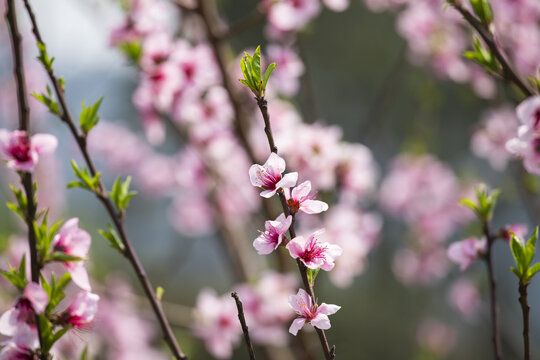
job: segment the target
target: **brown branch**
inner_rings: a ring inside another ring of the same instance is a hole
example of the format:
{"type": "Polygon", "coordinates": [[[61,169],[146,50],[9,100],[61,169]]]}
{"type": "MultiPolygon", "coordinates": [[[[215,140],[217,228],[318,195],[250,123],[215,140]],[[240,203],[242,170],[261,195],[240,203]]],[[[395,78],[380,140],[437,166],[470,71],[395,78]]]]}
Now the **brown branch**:
{"type": "MultiPolygon", "coordinates": [[[[157,298],[153,288],[143,267],[126,233],[121,215],[116,211],[114,206],[107,194],[107,191],[100,180],[95,194],[106,209],[118,232],[124,247],[123,255],[126,257],[132,266],[157,318],[162,330],[164,338],[172,353],[176,359],[188,359],[182,351],[176,340],[164,313],[161,305],[157,298]]],[[[62,110],[61,118],[68,126],[83,156],[92,176],[97,174],[95,166],[87,148],[85,135],[79,133],[66,102],[64,92],[52,68],[46,68],[50,80],[53,85],[54,89],[62,110]]],[[[40,33],[34,13],[30,5],[28,0],[24,0],[25,5],[32,24],[32,30],[38,43],[44,44],[43,40],[40,33]]]]}
{"type": "MultiPolygon", "coordinates": [[[[270,120],[267,107],[267,101],[263,98],[257,97],[256,100],[264,120],[265,126],[265,131],[271,152],[277,154],[277,146],[276,148],[271,128],[270,120]]],[[[305,289],[309,294],[314,304],[317,300],[313,288],[309,280],[306,266],[297,258],[297,264],[305,289]]],[[[330,348],[324,330],[315,327],[326,359],[331,360],[335,359],[335,347],[330,348]]],[[[281,189],[278,193],[282,206],[284,212],[287,217],[290,213],[289,208],[286,202],[285,195],[281,189]]],[[[288,232],[292,241],[296,236],[294,225],[294,217],[288,232]]]]}
{"type": "Polygon", "coordinates": [[[534,93],[522,80],[516,71],[512,67],[508,61],[504,52],[498,45],[494,36],[487,26],[478,19],[468,10],[463,6],[459,0],[451,0],[450,3],[464,18],[476,31],[484,41],[500,64],[502,68],[502,77],[507,81],[516,85],[523,93],[527,97],[534,95],[534,93]]]}
{"type": "Polygon", "coordinates": [[[249,356],[251,360],[255,360],[255,357],[252,344],[250,338],[247,324],[246,323],[243,307],[242,303],[237,293],[235,292],[231,293],[231,295],[235,300],[238,312],[238,317],[241,325],[249,356]]]}
{"type": "MultiPolygon", "coordinates": [[[[29,128],[29,120],[30,112],[28,103],[24,67],[24,62],[22,48],[22,37],[19,31],[17,21],[16,8],[13,0],[7,0],[6,12],[5,16],[7,21],[11,46],[13,55],[14,76],[16,81],[18,111],[19,121],[19,130],[25,131],[26,142],[30,143],[29,128]]],[[[34,192],[33,178],[31,172],[20,172],[20,176],[27,200],[25,220],[28,230],[28,239],[30,255],[31,281],[39,284],[40,278],[40,262],[38,258],[37,241],[34,225],[36,214],[36,206],[34,192]]],[[[39,359],[46,360],[50,358],[49,354],[43,351],[43,336],[37,314],[35,314],[40,350],[39,359]]]]}
{"type": "Polygon", "coordinates": [[[500,332],[498,308],[496,293],[496,285],[494,277],[492,258],[492,253],[493,243],[495,242],[496,238],[491,234],[488,222],[484,222],[483,226],[483,232],[487,242],[487,251],[484,258],[487,268],[489,281],[490,301],[490,309],[492,324],[492,340],[494,351],[495,360],[502,360],[502,354],[500,338],[500,332]]]}
{"type": "Polygon", "coordinates": [[[519,300],[522,309],[523,323],[523,328],[524,350],[524,360],[530,360],[531,356],[530,351],[530,336],[529,315],[530,307],[528,303],[528,284],[524,284],[520,281],[518,290],[520,295],[519,300]]]}

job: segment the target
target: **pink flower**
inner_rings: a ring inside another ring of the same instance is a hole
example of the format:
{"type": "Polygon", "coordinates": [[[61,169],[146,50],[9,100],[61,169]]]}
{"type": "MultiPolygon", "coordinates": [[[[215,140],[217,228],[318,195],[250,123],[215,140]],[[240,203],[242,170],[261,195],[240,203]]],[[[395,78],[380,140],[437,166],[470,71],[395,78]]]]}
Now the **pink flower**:
{"type": "Polygon", "coordinates": [[[298,176],[298,172],[289,173],[282,176],[282,174],[286,166],[285,161],[275,153],[271,153],[264,165],[255,164],[250,167],[249,172],[250,179],[253,186],[262,188],[264,190],[259,194],[266,198],[270,198],[280,189],[290,188],[296,184],[298,176]]]}
{"type": "Polygon", "coordinates": [[[422,321],[418,327],[416,335],[417,340],[420,346],[428,350],[436,356],[436,358],[443,358],[455,347],[456,343],[457,334],[455,329],[432,318],[427,318],[422,321]]]}
{"type": "Polygon", "coordinates": [[[31,172],[33,171],[40,155],[51,153],[57,148],[57,140],[53,135],[45,134],[36,134],[28,138],[26,132],[18,130],[10,132],[0,128],[0,151],[7,160],[7,167],[16,171],[31,172]]]}
{"type": "Polygon", "coordinates": [[[503,230],[503,234],[508,242],[510,242],[512,237],[511,233],[513,233],[517,238],[522,239],[527,235],[527,227],[525,224],[515,223],[505,227],[503,230]]]}
{"type": "Polygon", "coordinates": [[[317,214],[327,210],[328,206],[325,202],[317,200],[313,200],[316,194],[311,191],[311,181],[306,181],[301,184],[295,187],[292,191],[289,189],[284,189],[284,194],[286,198],[291,213],[297,213],[298,211],[302,211],[308,214],[317,214]]]}
{"type": "MultiPolygon", "coordinates": [[[[87,256],[91,242],[91,236],[85,231],[78,228],[78,218],[72,218],[65,222],[53,239],[52,243],[53,251],[62,253],[83,259],[87,256]]],[[[64,263],[71,276],[74,283],[84,290],[89,291],[92,289],[91,288],[86,270],[84,267],[84,262],[82,261],[70,261],[64,263]]]]}
{"type": "Polygon", "coordinates": [[[475,237],[471,237],[454,243],[449,246],[447,252],[448,258],[457,264],[459,264],[462,271],[468,268],[472,262],[481,257],[486,250],[487,242],[485,238],[479,239],[475,237]]]}
{"type": "Polygon", "coordinates": [[[18,326],[27,325],[31,327],[35,327],[35,316],[44,312],[49,300],[48,296],[44,289],[38,284],[31,282],[25,288],[22,296],[17,302],[13,308],[5,312],[0,318],[0,333],[8,336],[12,336],[16,333],[18,326]]]}
{"type": "Polygon", "coordinates": [[[300,316],[294,320],[289,329],[290,333],[296,336],[299,330],[304,326],[306,322],[311,324],[313,326],[323,330],[329,329],[331,326],[330,321],[327,315],[331,315],[337,312],[341,307],[337,305],[323,303],[319,306],[312,303],[312,300],[308,293],[303,289],[299,289],[297,295],[289,295],[289,306],[300,316]]]}
{"type": "Polygon", "coordinates": [[[257,250],[258,254],[263,255],[269,254],[278,248],[282,241],[284,235],[289,228],[292,222],[292,216],[290,215],[285,218],[285,216],[282,212],[274,221],[269,220],[265,222],[265,232],[255,239],[253,243],[254,248],[257,250]]]}
{"type": "Polygon", "coordinates": [[[286,247],[289,251],[291,256],[295,259],[299,258],[308,268],[315,269],[320,268],[326,271],[331,271],[334,267],[334,260],[342,254],[342,249],[337,245],[319,241],[318,236],[324,232],[324,228],[313,233],[307,240],[301,236],[297,236],[288,243],[286,247]]]}
{"type": "Polygon", "coordinates": [[[294,50],[289,47],[272,44],[267,47],[268,63],[275,62],[277,65],[276,69],[270,79],[271,84],[271,88],[275,88],[278,92],[288,97],[296,95],[300,87],[300,78],[303,74],[305,70],[303,62],[294,50]]]}
{"type": "Polygon", "coordinates": [[[323,0],[323,3],[331,10],[337,12],[341,12],[347,9],[349,5],[349,0],[323,0]]]}
{"type": "Polygon", "coordinates": [[[88,325],[93,321],[98,309],[99,295],[84,291],[78,293],[71,304],[64,313],[61,314],[62,322],[78,329],[82,329],[88,325]]]}
{"type": "Polygon", "coordinates": [[[480,309],[482,304],[480,294],[476,286],[469,280],[465,278],[462,278],[455,282],[452,286],[449,293],[449,301],[451,306],[467,319],[473,319],[480,309]]]}

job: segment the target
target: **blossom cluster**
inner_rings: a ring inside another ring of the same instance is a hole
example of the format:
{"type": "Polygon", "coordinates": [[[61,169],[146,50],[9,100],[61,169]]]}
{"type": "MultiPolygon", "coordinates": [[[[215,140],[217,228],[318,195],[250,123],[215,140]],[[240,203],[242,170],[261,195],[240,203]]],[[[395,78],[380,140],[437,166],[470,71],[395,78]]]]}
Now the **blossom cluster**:
{"type": "MultiPolygon", "coordinates": [[[[397,13],[397,29],[400,34],[407,42],[410,54],[410,60],[420,65],[427,64],[440,76],[460,83],[470,82],[478,96],[485,98],[491,98],[495,95],[496,89],[493,79],[478,65],[463,58],[462,53],[473,45],[469,39],[469,28],[459,13],[449,6],[445,6],[444,2],[427,0],[364,0],[368,8],[377,12],[389,10],[397,13]]],[[[540,47],[537,42],[540,35],[540,5],[534,0],[526,0],[517,2],[509,0],[489,0],[495,14],[493,27],[498,43],[506,50],[519,72],[530,75],[535,75],[537,66],[540,61],[540,47]]]]}
{"type": "Polygon", "coordinates": [[[443,278],[448,273],[448,263],[446,255],[445,243],[452,234],[460,227],[472,219],[473,214],[459,205],[459,200],[472,191],[471,186],[461,185],[451,169],[432,156],[426,155],[419,156],[407,155],[400,155],[394,161],[388,174],[381,185],[380,194],[380,203],[383,209],[405,221],[411,232],[411,241],[410,246],[400,249],[396,255],[394,262],[394,272],[399,279],[406,283],[431,284],[443,278]]]}
{"type": "MultiPolygon", "coordinates": [[[[91,239],[87,232],[78,228],[78,219],[74,218],[65,222],[52,241],[49,259],[45,260],[46,265],[61,262],[69,273],[73,283],[81,289],[72,296],[70,304],[63,310],[55,309],[58,303],[58,295],[54,286],[28,282],[21,295],[17,300],[12,308],[3,313],[0,319],[0,334],[10,337],[0,352],[0,359],[32,359],[35,353],[40,348],[37,326],[37,317],[44,316],[52,322],[53,328],[82,329],[87,329],[96,315],[99,296],[91,292],[91,288],[84,265],[84,260],[87,255],[91,239]]],[[[55,282],[53,273],[52,275],[51,284],[55,282]]],[[[40,326],[43,332],[43,325],[40,326]]]]}

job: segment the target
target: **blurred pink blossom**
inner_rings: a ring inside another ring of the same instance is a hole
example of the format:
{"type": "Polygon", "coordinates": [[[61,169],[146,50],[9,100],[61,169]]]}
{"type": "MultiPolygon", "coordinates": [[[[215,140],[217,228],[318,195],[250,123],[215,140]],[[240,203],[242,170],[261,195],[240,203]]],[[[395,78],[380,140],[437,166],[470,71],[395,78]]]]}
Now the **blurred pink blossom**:
{"type": "Polygon", "coordinates": [[[272,45],[268,45],[266,49],[269,63],[276,63],[277,65],[276,69],[270,79],[270,87],[276,91],[288,97],[296,95],[300,87],[300,78],[303,74],[305,70],[304,64],[297,53],[292,48],[273,44],[272,45]]]}
{"type": "Polygon", "coordinates": [[[486,250],[487,242],[485,238],[479,239],[475,237],[470,237],[463,240],[456,242],[452,243],[448,248],[447,252],[448,258],[458,265],[460,265],[460,269],[463,271],[467,269],[472,262],[482,257],[486,250]]]}
{"type": "Polygon", "coordinates": [[[455,329],[433,318],[425,318],[419,325],[416,332],[416,339],[420,346],[428,350],[435,355],[442,357],[446,356],[456,345],[457,339],[457,334],[455,329]]]}
{"type": "Polygon", "coordinates": [[[539,150],[540,146],[540,96],[533,96],[520,103],[516,109],[517,116],[520,123],[516,137],[509,140],[506,144],[506,149],[515,156],[522,158],[525,169],[529,172],[540,176],[540,154],[539,150]]]}
{"type": "Polygon", "coordinates": [[[454,283],[451,288],[449,294],[449,302],[452,307],[467,319],[473,319],[478,313],[481,307],[482,303],[479,291],[475,285],[467,278],[461,278],[454,283]]]}
{"type": "Polygon", "coordinates": [[[307,23],[317,16],[320,10],[320,5],[319,0],[279,0],[275,2],[266,1],[268,8],[268,19],[270,24],[277,29],[281,31],[289,31],[301,29],[307,25],[307,23]]]}

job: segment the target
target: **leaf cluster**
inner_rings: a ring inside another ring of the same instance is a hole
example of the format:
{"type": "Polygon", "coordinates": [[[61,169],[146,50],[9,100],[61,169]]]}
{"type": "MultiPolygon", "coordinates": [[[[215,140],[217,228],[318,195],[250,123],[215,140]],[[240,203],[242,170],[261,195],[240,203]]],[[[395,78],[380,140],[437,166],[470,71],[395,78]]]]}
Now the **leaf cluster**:
{"type": "Polygon", "coordinates": [[[81,169],[73,159],[70,163],[74,173],[79,180],[70,182],[67,184],[67,188],[79,187],[88,190],[97,194],[99,194],[101,191],[100,183],[101,173],[99,172],[92,176],[87,168],[81,167],[81,169]]]}
{"type": "Polygon", "coordinates": [[[476,202],[469,198],[464,198],[460,200],[461,204],[466,206],[473,210],[481,222],[489,222],[492,218],[493,214],[498,198],[500,194],[500,190],[496,189],[490,192],[487,189],[486,184],[482,184],[475,189],[476,195],[476,202]]]}
{"type": "Polygon", "coordinates": [[[531,266],[532,261],[535,254],[538,235],[538,226],[532,235],[526,243],[523,242],[512,233],[511,246],[511,250],[516,266],[510,269],[519,279],[521,284],[527,285],[535,274],[540,270],[540,263],[536,263],[531,266]]]}
{"type": "Polygon", "coordinates": [[[261,67],[261,52],[259,45],[252,56],[245,52],[241,62],[241,68],[244,79],[238,79],[243,84],[255,94],[257,98],[264,98],[266,87],[271,74],[274,70],[276,66],[276,63],[271,63],[267,68],[263,77],[261,67]]]}

